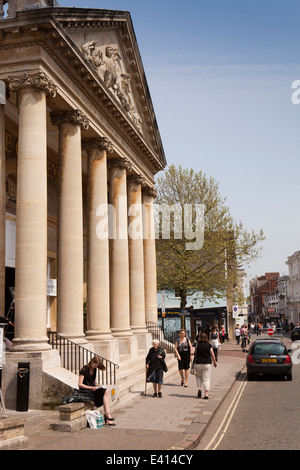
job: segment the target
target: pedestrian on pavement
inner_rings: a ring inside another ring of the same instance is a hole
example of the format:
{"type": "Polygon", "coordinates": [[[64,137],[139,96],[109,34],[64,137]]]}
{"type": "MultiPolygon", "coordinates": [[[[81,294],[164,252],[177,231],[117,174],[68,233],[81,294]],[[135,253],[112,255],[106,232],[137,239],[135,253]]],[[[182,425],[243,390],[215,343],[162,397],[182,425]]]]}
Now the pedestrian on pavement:
{"type": "Polygon", "coordinates": [[[216,361],[218,360],[218,353],[220,344],[219,339],[219,333],[216,326],[213,326],[210,334],[209,341],[212,346],[214,353],[216,361]]]}
{"type": "Polygon", "coordinates": [[[240,339],[240,330],[239,325],[237,325],[235,331],[236,344],[239,345],[240,339]]]}
{"type": "Polygon", "coordinates": [[[245,349],[246,345],[246,333],[247,331],[245,325],[243,325],[240,331],[240,335],[242,339],[241,342],[241,348],[244,349],[245,349]]]}
{"type": "Polygon", "coordinates": [[[175,342],[175,354],[177,355],[178,363],[178,368],[181,379],[181,386],[188,387],[188,381],[190,365],[191,358],[192,346],[189,339],[186,334],[186,331],[183,329],[181,329],[179,337],[175,342]]]}
{"type": "Polygon", "coordinates": [[[193,353],[195,357],[195,361],[196,381],[198,388],[198,398],[201,398],[203,389],[204,393],[204,399],[208,399],[208,393],[210,389],[211,363],[213,363],[216,368],[217,364],[212,346],[208,341],[206,333],[201,333],[198,337],[193,349],[193,353]]]}
{"type": "Polygon", "coordinates": [[[219,334],[220,342],[223,343],[224,343],[225,339],[225,329],[223,325],[222,326],[219,334]]]}
{"type": "Polygon", "coordinates": [[[146,359],[147,377],[147,381],[153,383],[153,397],[157,397],[162,398],[161,387],[163,383],[163,361],[165,358],[165,352],[160,345],[159,340],[155,339],[153,341],[153,347],[149,349],[146,359]]]}
{"type": "Polygon", "coordinates": [[[96,383],[96,369],[103,371],[106,369],[100,357],[95,355],[88,364],[83,367],[80,371],[79,379],[78,384],[80,393],[83,393],[93,399],[97,408],[103,405],[104,411],[104,421],[106,425],[115,426],[114,419],[111,417],[109,407],[109,391],[101,385],[96,383]]]}

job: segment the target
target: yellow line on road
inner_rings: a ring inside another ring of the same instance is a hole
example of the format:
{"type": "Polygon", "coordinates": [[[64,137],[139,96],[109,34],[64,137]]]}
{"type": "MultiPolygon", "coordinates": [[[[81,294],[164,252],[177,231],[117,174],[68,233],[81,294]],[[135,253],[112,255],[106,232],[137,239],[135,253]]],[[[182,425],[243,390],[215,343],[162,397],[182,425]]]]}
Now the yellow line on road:
{"type": "Polygon", "coordinates": [[[223,438],[226,432],[231,421],[237,406],[239,402],[247,382],[245,378],[244,380],[239,387],[239,388],[231,403],[231,404],[226,413],[217,431],[214,436],[204,450],[215,450],[218,446],[223,438]],[[211,447],[216,440],[220,432],[222,432],[222,433],[218,441],[215,446],[211,449],[211,447]],[[226,421],[229,414],[230,414],[229,418],[223,430],[222,431],[223,426],[226,421]]]}

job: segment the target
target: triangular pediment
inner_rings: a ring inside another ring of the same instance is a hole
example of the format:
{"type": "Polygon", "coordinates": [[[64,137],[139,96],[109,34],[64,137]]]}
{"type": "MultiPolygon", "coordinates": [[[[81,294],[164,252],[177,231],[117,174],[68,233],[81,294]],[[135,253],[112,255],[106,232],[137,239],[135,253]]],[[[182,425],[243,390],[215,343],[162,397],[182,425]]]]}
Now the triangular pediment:
{"type": "Polygon", "coordinates": [[[160,136],[150,95],[130,15],[128,12],[88,9],[66,9],[58,8],[55,16],[80,53],[85,63],[89,64],[99,77],[103,84],[118,103],[136,129],[150,145],[158,155],[163,167],[166,162],[160,136]]]}
{"type": "Polygon", "coordinates": [[[78,92],[81,99],[87,98],[86,105],[90,101],[93,107],[99,110],[103,119],[113,132],[117,132],[124,141],[125,146],[129,145],[148,162],[154,172],[162,170],[167,164],[151,98],[131,19],[129,12],[123,11],[60,7],[18,9],[16,15],[1,22],[0,29],[0,36],[5,39],[5,48],[15,49],[26,47],[28,52],[30,44],[39,45],[47,53],[38,60],[57,71],[61,69],[68,88],[67,94],[62,93],[60,102],[58,95],[51,105],[54,110],[62,105],[68,93],[78,92]]]}

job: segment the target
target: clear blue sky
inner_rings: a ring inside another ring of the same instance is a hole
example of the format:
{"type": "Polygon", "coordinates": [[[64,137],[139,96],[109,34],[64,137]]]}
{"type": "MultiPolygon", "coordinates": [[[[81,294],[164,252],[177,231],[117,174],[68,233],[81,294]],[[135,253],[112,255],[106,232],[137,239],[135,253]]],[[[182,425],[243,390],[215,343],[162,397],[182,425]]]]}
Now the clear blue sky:
{"type": "Polygon", "coordinates": [[[300,105],[292,104],[292,82],[300,79],[300,0],[292,0],[159,0],[85,0],[58,0],[61,6],[87,7],[130,11],[168,163],[196,169],[213,176],[219,183],[221,194],[225,197],[235,219],[241,220],[248,229],[264,230],[266,237],[261,258],[247,270],[249,277],[271,271],[287,272],[286,259],[300,248],[300,220],[299,213],[300,191],[300,105]]]}

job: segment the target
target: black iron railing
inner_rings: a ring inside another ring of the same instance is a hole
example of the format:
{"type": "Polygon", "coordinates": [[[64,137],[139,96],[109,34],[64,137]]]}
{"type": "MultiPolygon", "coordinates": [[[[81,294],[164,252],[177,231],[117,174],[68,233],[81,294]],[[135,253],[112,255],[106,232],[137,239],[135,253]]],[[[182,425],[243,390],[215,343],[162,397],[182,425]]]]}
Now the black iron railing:
{"type": "Polygon", "coordinates": [[[165,350],[166,353],[172,353],[174,352],[176,336],[179,336],[175,334],[177,333],[166,329],[162,330],[162,329],[157,323],[153,322],[146,322],[146,326],[148,331],[152,334],[152,339],[157,339],[161,342],[160,343],[165,350]]]}
{"type": "Polygon", "coordinates": [[[96,382],[103,385],[116,385],[116,372],[119,367],[118,365],[94,352],[68,339],[61,336],[55,332],[49,332],[49,342],[53,349],[57,349],[61,358],[61,366],[78,375],[83,366],[89,363],[94,356],[100,357],[105,367],[104,372],[97,369],[96,382]]]}

